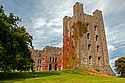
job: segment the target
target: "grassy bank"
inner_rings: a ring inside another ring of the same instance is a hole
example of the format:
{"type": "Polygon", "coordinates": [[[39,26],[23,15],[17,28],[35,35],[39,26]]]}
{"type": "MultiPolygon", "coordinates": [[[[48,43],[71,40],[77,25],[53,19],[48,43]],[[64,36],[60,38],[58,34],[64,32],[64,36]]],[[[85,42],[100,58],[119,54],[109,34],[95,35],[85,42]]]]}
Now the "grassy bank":
{"type": "Polygon", "coordinates": [[[124,78],[110,77],[104,75],[103,77],[103,75],[99,76],[95,76],[94,74],[90,75],[91,74],[87,74],[84,72],[82,72],[82,70],[77,70],[73,71],[54,71],[54,72],[52,71],[48,72],[50,71],[42,72],[37,72],[37,75],[39,75],[35,78],[32,77],[32,73],[25,72],[19,73],[8,73],[7,77],[6,78],[2,77],[2,73],[0,73],[0,83],[125,83],[125,79],[124,78]],[[80,73],[81,72],[83,73],[80,73]]]}

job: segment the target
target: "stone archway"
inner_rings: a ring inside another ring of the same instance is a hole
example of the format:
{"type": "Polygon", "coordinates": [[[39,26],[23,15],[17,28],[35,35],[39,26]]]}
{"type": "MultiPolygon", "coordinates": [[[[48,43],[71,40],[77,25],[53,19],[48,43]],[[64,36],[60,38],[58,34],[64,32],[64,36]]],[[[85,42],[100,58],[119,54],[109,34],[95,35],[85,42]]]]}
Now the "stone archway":
{"type": "Polygon", "coordinates": [[[54,70],[57,70],[57,64],[55,64],[54,70]]]}
{"type": "Polygon", "coordinates": [[[49,70],[52,70],[52,64],[49,64],[49,70]]]}

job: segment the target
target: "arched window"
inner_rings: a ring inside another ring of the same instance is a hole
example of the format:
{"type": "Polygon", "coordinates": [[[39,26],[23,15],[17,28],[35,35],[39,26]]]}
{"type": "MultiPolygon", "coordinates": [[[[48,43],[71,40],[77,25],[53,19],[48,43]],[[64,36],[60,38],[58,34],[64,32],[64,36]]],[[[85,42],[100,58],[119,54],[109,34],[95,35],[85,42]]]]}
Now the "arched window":
{"type": "Polygon", "coordinates": [[[90,33],[87,33],[87,39],[90,39],[90,33]]]}
{"type": "Polygon", "coordinates": [[[41,58],[39,61],[40,65],[41,63],[41,58]]]}
{"type": "Polygon", "coordinates": [[[52,70],[52,64],[49,64],[49,70],[52,70]]]}
{"type": "Polygon", "coordinates": [[[97,31],[97,26],[94,27],[95,31],[97,31]]]}
{"type": "Polygon", "coordinates": [[[96,41],[98,41],[98,35],[96,35],[96,41]]]}
{"type": "Polygon", "coordinates": [[[99,46],[97,46],[97,52],[99,52],[99,46]]]}
{"type": "Polygon", "coordinates": [[[39,63],[39,58],[38,60],[38,65],[39,63]]]}
{"type": "Polygon", "coordinates": [[[39,54],[39,57],[41,57],[41,54],[39,54]]]}
{"type": "Polygon", "coordinates": [[[101,65],[101,57],[98,57],[98,65],[101,65]]]}
{"type": "Polygon", "coordinates": [[[55,62],[57,62],[57,56],[55,59],[55,62]]]}
{"type": "Polygon", "coordinates": [[[89,27],[89,23],[86,23],[87,29],[89,27]]]}
{"type": "Polygon", "coordinates": [[[91,49],[91,45],[89,43],[88,48],[89,52],[91,49]]]}
{"type": "Polygon", "coordinates": [[[54,62],[54,58],[53,56],[53,60],[54,62]]]}
{"type": "Polygon", "coordinates": [[[92,56],[89,56],[89,64],[92,64],[92,56]]]}
{"type": "Polygon", "coordinates": [[[51,62],[51,58],[50,56],[50,60],[51,62]]]}

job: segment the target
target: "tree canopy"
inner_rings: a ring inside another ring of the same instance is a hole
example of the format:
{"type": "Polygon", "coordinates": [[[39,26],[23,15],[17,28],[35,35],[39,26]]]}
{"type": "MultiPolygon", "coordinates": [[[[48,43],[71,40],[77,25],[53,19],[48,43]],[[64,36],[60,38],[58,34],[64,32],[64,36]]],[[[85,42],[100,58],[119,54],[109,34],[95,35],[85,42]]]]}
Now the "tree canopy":
{"type": "Polygon", "coordinates": [[[120,57],[122,58],[118,58],[115,62],[115,65],[116,69],[115,69],[120,75],[120,76],[125,78],[125,57],[120,57]]]}
{"type": "Polygon", "coordinates": [[[27,32],[26,31],[25,27],[23,26],[19,26],[18,23],[19,22],[21,21],[19,17],[16,16],[12,13],[8,14],[10,15],[8,16],[5,14],[2,6],[0,6],[0,70],[5,72],[9,71],[20,70],[20,71],[25,70],[33,69],[33,60],[31,58],[30,54],[29,47],[32,47],[32,36],[27,32]]]}

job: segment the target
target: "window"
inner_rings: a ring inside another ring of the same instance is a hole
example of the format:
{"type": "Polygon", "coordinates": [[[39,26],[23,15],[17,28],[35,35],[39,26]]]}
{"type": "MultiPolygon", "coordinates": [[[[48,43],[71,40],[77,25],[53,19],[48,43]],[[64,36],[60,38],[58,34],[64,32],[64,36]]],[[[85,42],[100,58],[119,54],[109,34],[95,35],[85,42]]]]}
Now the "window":
{"type": "Polygon", "coordinates": [[[97,30],[97,26],[94,27],[95,31],[97,30]]]}
{"type": "Polygon", "coordinates": [[[53,56],[53,60],[54,62],[54,58],[53,56]]]}
{"type": "Polygon", "coordinates": [[[41,64],[41,60],[39,60],[40,65],[41,64]]]}
{"type": "Polygon", "coordinates": [[[51,62],[51,58],[50,56],[50,60],[51,62]]]}
{"type": "Polygon", "coordinates": [[[89,52],[91,49],[91,45],[89,43],[88,48],[89,52]]]}
{"type": "Polygon", "coordinates": [[[39,54],[39,57],[41,57],[41,54],[39,54]]]}
{"type": "Polygon", "coordinates": [[[89,23],[86,23],[86,26],[89,27],[89,23]]]}
{"type": "Polygon", "coordinates": [[[55,62],[57,62],[57,56],[55,59],[55,62]]]}
{"type": "Polygon", "coordinates": [[[98,57],[98,65],[101,65],[101,57],[98,57]]]}
{"type": "Polygon", "coordinates": [[[99,46],[97,46],[97,52],[99,52],[99,46]]]}
{"type": "Polygon", "coordinates": [[[92,56],[89,56],[89,64],[92,64],[92,56]]]}
{"type": "Polygon", "coordinates": [[[39,58],[38,60],[38,65],[39,63],[39,58]]]}
{"type": "Polygon", "coordinates": [[[96,35],[96,41],[98,41],[98,35],[96,35]]]}
{"type": "Polygon", "coordinates": [[[87,39],[90,39],[90,33],[87,33],[87,39]]]}
{"type": "Polygon", "coordinates": [[[73,60],[75,60],[75,57],[72,57],[73,60]]]}
{"type": "Polygon", "coordinates": [[[52,70],[52,64],[49,64],[49,70],[52,70]]]}

